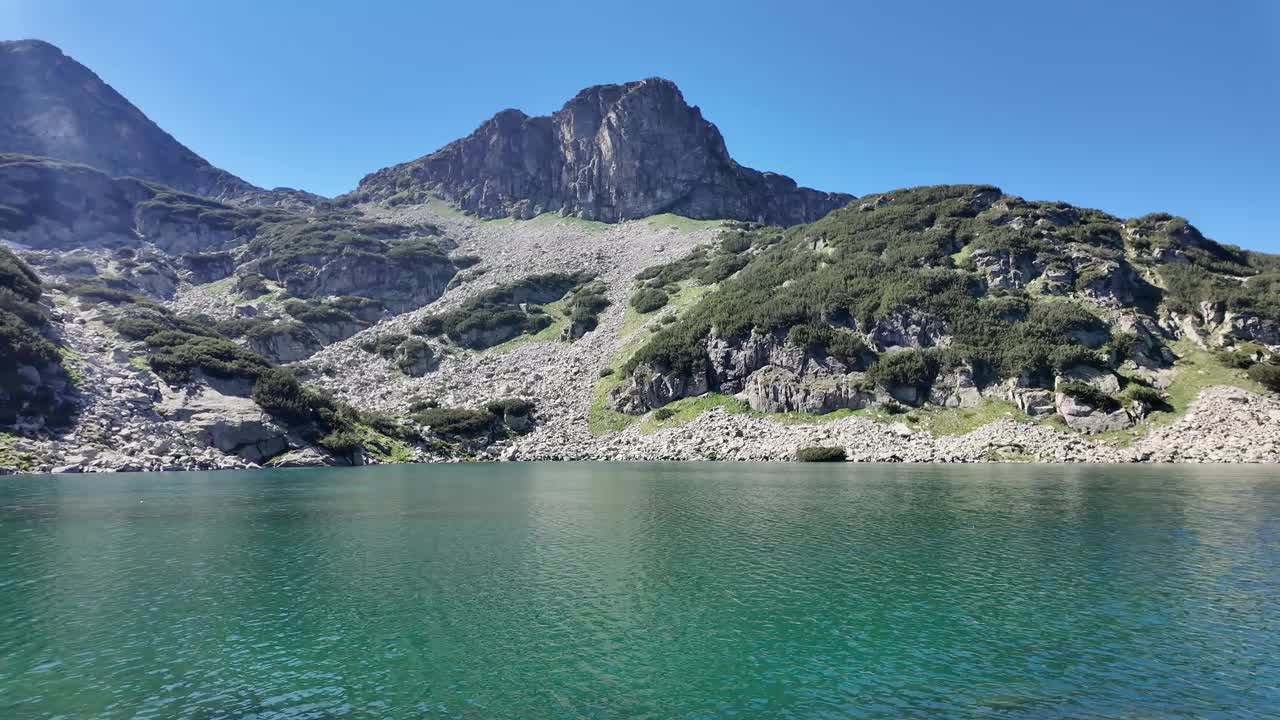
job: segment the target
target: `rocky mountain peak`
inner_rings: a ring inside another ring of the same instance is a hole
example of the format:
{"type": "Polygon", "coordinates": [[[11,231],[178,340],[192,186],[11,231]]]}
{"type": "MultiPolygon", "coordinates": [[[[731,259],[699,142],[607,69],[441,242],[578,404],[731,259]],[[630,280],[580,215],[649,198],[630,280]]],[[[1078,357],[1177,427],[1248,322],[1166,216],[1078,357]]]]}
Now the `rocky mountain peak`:
{"type": "Polygon", "coordinates": [[[130,176],[158,182],[188,192],[219,198],[235,197],[260,190],[241,179],[215,167],[165,132],[97,75],[53,45],[39,40],[0,41],[0,151],[48,157],[88,165],[115,177],[130,176]]]}
{"type": "Polygon", "coordinates": [[[585,88],[550,116],[531,117],[517,110],[503,110],[469,135],[425,157],[367,175],[348,200],[416,203],[438,194],[483,217],[531,217],[548,211],[609,222],[669,212],[696,218],[729,218],[787,225],[811,221],[850,201],[853,196],[801,188],[788,177],[749,169],[734,162],[717,127],[703,117],[699,108],[688,104],[676,84],[660,77],[631,82],[585,88]]]}

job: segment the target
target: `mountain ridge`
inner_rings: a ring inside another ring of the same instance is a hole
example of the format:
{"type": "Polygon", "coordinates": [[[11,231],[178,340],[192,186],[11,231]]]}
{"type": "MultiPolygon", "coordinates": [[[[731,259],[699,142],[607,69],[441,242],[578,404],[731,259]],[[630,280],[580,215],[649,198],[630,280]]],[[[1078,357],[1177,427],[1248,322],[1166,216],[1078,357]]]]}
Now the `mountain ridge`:
{"type": "Polygon", "coordinates": [[[430,194],[443,196],[470,212],[486,218],[511,217],[524,219],[548,212],[610,222],[669,212],[697,219],[735,219],[787,226],[811,221],[854,199],[852,195],[802,188],[785,175],[754,170],[734,162],[717,127],[703,117],[699,108],[687,104],[675,82],[657,77],[621,84],[586,87],[550,116],[530,116],[517,109],[503,109],[480,125],[474,132],[420,158],[365,175],[347,201],[381,201],[393,204],[418,204],[430,194]]]}
{"type": "Polygon", "coordinates": [[[41,40],[0,41],[0,151],[40,156],[87,165],[116,177],[133,177],[156,182],[187,192],[225,200],[263,190],[226,171],[216,167],[174,138],[99,76],[54,45],[41,40]]]}

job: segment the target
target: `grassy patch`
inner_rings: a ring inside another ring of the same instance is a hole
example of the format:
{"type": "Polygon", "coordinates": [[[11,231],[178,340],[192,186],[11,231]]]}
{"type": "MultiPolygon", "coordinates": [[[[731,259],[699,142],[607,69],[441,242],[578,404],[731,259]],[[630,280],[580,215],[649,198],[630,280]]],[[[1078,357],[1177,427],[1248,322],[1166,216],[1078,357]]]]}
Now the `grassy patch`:
{"type": "Polygon", "coordinates": [[[705,294],[715,289],[716,285],[699,285],[689,281],[685,281],[679,284],[679,289],[674,293],[670,295],[668,300],[661,310],[648,313],[639,313],[632,307],[628,305],[624,313],[622,324],[619,330],[619,338],[626,338],[642,327],[651,320],[662,315],[672,313],[679,314],[693,305],[705,294]]]}
{"type": "Polygon", "coordinates": [[[20,452],[11,447],[11,438],[8,434],[0,433],[0,467],[25,472],[32,469],[34,462],[34,457],[25,453],[20,452]]]}
{"type": "Polygon", "coordinates": [[[732,396],[718,393],[709,393],[702,396],[677,400],[641,418],[641,432],[648,434],[666,428],[679,426],[691,421],[706,412],[720,407],[729,413],[742,414],[751,412],[747,403],[732,396]]]}
{"type": "Polygon", "coordinates": [[[62,359],[62,364],[66,372],[72,387],[77,388],[83,387],[84,383],[87,378],[82,367],[83,360],[78,353],[68,348],[59,346],[57,350],[62,359]]]}
{"type": "Polygon", "coordinates": [[[389,463],[408,463],[415,461],[415,455],[413,449],[407,442],[384,434],[364,424],[356,424],[355,431],[360,437],[361,445],[368,454],[380,462],[389,463]]]}
{"type": "Polygon", "coordinates": [[[955,436],[964,435],[997,420],[1009,418],[1021,421],[1032,420],[1014,404],[1006,401],[985,400],[976,408],[931,408],[911,411],[910,415],[917,416],[918,426],[938,436],[955,436]]]}
{"type": "Polygon", "coordinates": [[[507,218],[490,219],[481,221],[487,225],[507,225],[531,228],[537,227],[562,226],[583,230],[589,232],[600,232],[609,229],[612,225],[603,222],[588,220],[571,216],[562,216],[556,213],[547,212],[526,220],[507,218]]]}
{"type": "Polygon", "coordinates": [[[1245,371],[1224,366],[1209,351],[1201,349],[1184,338],[1171,346],[1179,356],[1174,366],[1176,373],[1174,381],[1164,390],[1169,409],[1161,409],[1151,412],[1144,421],[1135,427],[1094,435],[1089,439],[1119,447],[1123,447],[1146,435],[1151,428],[1170,424],[1182,417],[1203,390],[1213,386],[1232,386],[1256,393],[1265,394],[1265,388],[1250,379],[1245,371]]]}
{"type": "Polygon", "coordinates": [[[654,228],[673,229],[679,232],[690,233],[721,228],[725,224],[725,220],[698,220],[670,213],[663,213],[643,218],[637,222],[643,222],[654,228]]]}

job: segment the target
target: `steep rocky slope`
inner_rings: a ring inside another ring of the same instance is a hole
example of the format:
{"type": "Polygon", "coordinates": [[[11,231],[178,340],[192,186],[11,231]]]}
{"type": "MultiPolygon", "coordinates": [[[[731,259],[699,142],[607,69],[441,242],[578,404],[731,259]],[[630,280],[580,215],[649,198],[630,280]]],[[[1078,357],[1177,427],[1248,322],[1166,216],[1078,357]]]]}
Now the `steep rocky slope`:
{"type": "Polygon", "coordinates": [[[366,175],[348,201],[412,204],[426,201],[431,193],[439,195],[480,216],[527,218],[549,212],[609,222],[669,212],[692,218],[732,218],[784,225],[812,221],[853,199],[849,195],[799,188],[789,177],[748,169],[733,161],[717,128],[686,102],[676,85],[659,77],[620,85],[604,85],[585,89],[549,117],[530,117],[515,109],[500,112],[469,136],[417,160],[366,175]]]}
{"type": "Polygon", "coordinates": [[[233,198],[260,190],[236,176],[215,167],[170,136],[98,76],[51,44],[36,40],[0,41],[0,151],[50,157],[91,166],[115,177],[135,177],[157,182],[183,191],[216,198],[233,198]]]}

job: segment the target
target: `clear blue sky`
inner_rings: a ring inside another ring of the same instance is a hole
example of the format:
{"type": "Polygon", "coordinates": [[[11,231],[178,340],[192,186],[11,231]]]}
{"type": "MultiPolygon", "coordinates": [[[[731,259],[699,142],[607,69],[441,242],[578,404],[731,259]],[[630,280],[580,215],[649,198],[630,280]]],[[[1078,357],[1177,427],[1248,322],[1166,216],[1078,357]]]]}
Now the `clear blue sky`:
{"type": "Polygon", "coordinates": [[[209,160],[259,185],[299,187],[329,195],[347,191],[367,172],[424,154],[469,131],[502,107],[547,114],[584,86],[661,75],[671,79],[719,126],[734,157],[748,166],[789,174],[805,185],[860,194],[909,185],[985,181],[1027,198],[1063,200],[1127,216],[1162,210],[1184,215],[1213,238],[1253,248],[1280,251],[1280,4],[1271,0],[1048,2],[663,2],[624,3],[494,2],[162,0],[0,0],[0,35],[43,38],[89,66],[167,130],[209,160]]]}

